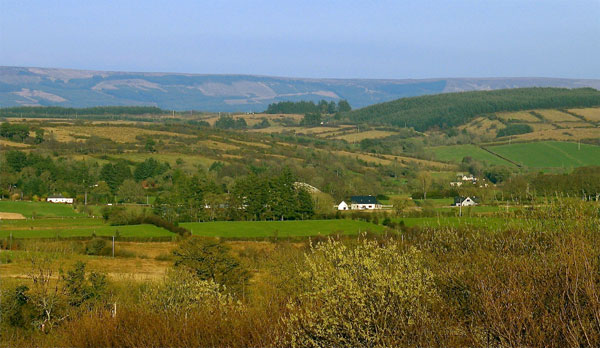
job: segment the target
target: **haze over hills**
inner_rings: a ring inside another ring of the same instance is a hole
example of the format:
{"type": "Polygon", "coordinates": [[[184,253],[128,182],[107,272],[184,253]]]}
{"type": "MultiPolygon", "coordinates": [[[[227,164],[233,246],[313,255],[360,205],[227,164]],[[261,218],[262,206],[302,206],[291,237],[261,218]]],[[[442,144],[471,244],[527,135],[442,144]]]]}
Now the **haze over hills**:
{"type": "Polygon", "coordinates": [[[164,109],[240,112],[263,111],[271,103],[279,101],[320,100],[347,99],[354,109],[404,97],[451,92],[529,87],[561,87],[570,88],[591,87],[600,90],[600,80],[587,79],[535,78],[453,78],[419,79],[327,79],[275,77],[251,75],[215,75],[172,73],[118,72],[64,69],[19,67],[0,67],[0,107],[41,105],[52,106],[84,107],[110,105],[146,105],[157,106],[164,109]]]}

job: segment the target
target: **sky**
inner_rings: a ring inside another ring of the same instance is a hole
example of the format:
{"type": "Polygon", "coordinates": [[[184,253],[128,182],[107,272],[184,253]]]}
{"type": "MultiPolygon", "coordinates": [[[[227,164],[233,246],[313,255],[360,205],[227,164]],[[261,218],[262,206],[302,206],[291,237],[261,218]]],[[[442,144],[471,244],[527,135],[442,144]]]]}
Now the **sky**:
{"type": "Polygon", "coordinates": [[[224,74],[253,74],[277,76],[325,78],[391,78],[482,77],[539,77],[600,78],[600,0],[443,0],[299,1],[271,0],[267,1],[119,0],[54,1],[0,0],[0,65],[66,68],[95,70],[224,74]]]}

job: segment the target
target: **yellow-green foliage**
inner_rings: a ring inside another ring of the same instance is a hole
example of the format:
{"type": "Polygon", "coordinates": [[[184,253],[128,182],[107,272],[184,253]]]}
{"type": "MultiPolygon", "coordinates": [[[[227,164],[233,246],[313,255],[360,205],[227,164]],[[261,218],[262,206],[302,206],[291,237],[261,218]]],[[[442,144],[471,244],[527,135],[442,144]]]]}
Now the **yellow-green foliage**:
{"type": "Polygon", "coordinates": [[[180,315],[186,315],[195,310],[204,310],[232,308],[235,304],[231,296],[224,292],[224,287],[220,285],[212,280],[202,280],[185,270],[177,269],[173,269],[168,272],[162,283],[150,285],[143,294],[144,303],[148,304],[153,310],[161,312],[170,312],[180,315]]]}
{"type": "Polygon", "coordinates": [[[300,295],[289,303],[289,315],[283,319],[284,325],[283,344],[298,347],[329,347],[388,346],[397,344],[405,340],[416,344],[419,329],[430,320],[432,307],[439,298],[433,283],[433,275],[424,264],[421,253],[413,248],[404,251],[396,244],[380,246],[374,241],[362,240],[357,246],[348,246],[336,241],[330,240],[313,247],[306,257],[305,265],[300,269],[300,275],[306,287],[300,295]]]}

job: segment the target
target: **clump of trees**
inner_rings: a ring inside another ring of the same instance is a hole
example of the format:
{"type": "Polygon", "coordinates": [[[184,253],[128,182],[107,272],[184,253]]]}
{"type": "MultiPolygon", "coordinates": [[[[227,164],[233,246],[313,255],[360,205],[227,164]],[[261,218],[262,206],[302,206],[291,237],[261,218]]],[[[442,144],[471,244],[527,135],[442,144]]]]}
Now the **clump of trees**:
{"type": "Polygon", "coordinates": [[[524,134],[533,132],[533,128],[530,125],[526,124],[510,124],[505,127],[506,128],[500,129],[497,133],[497,137],[509,136],[514,135],[524,134]]]}
{"type": "Polygon", "coordinates": [[[296,102],[286,101],[269,104],[265,113],[270,114],[308,114],[312,113],[327,114],[331,114],[347,112],[351,111],[351,107],[347,100],[339,100],[337,104],[333,101],[320,100],[316,105],[313,101],[300,101],[296,102]]]}
{"type": "Polygon", "coordinates": [[[244,118],[240,117],[236,118],[231,117],[231,116],[224,115],[219,117],[219,118],[215,123],[215,128],[224,129],[245,129],[247,128],[247,124],[244,118]]]}

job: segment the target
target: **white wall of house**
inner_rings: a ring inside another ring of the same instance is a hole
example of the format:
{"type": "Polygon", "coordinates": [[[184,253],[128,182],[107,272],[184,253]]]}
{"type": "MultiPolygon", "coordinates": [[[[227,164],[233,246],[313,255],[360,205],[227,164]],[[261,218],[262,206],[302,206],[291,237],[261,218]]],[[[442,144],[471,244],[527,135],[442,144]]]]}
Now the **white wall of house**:
{"type": "Polygon", "coordinates": [[[351,204],[351,209],[354,210],[371,210],[380,209],[382,208],[381,204],[351,204]]]}

